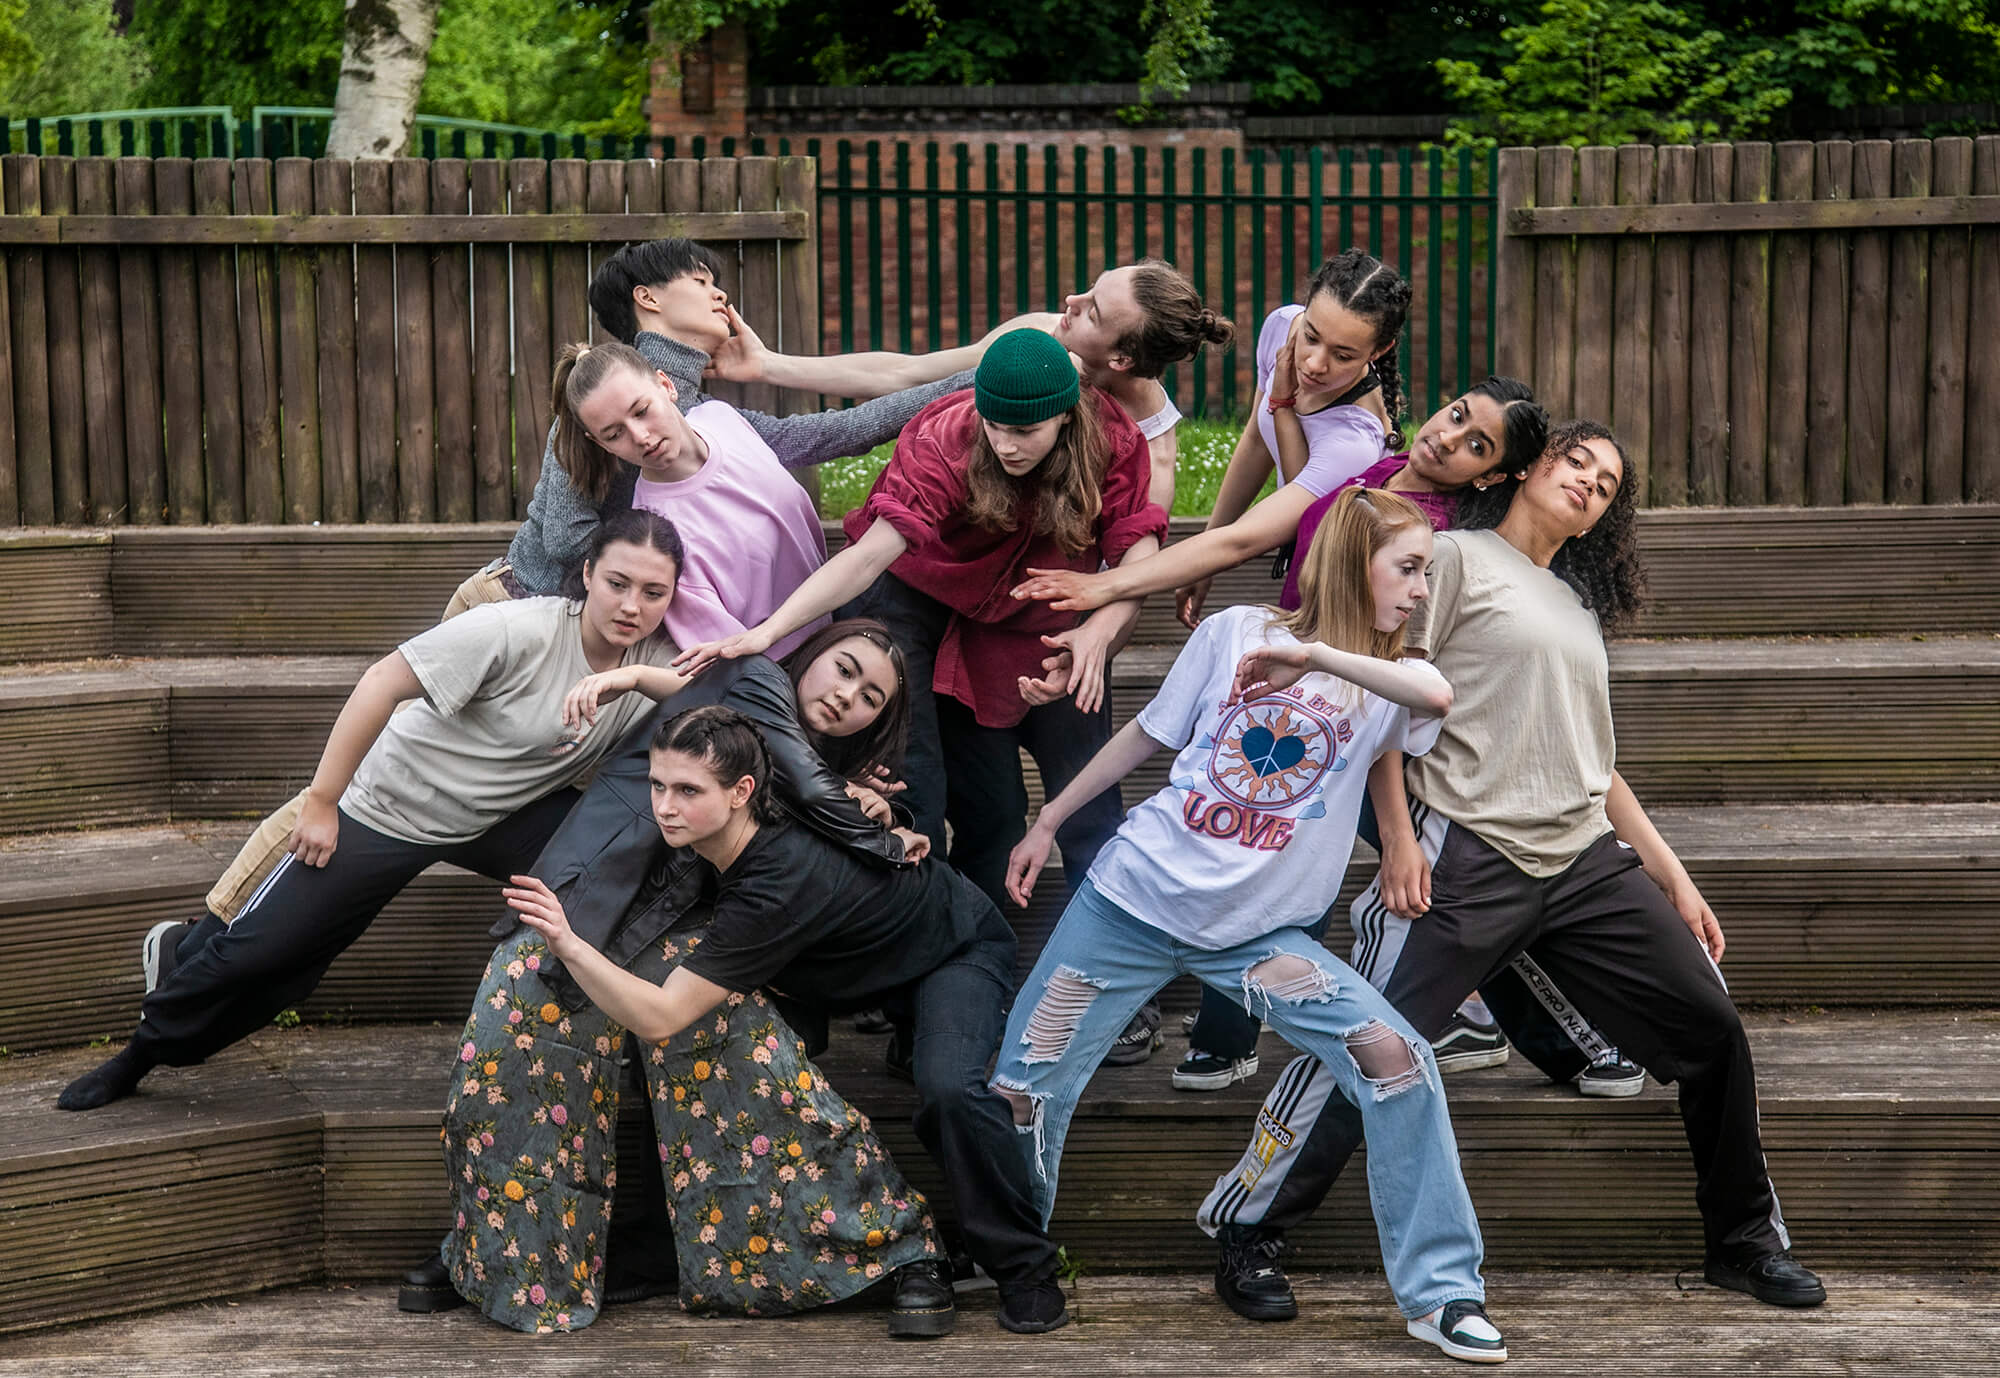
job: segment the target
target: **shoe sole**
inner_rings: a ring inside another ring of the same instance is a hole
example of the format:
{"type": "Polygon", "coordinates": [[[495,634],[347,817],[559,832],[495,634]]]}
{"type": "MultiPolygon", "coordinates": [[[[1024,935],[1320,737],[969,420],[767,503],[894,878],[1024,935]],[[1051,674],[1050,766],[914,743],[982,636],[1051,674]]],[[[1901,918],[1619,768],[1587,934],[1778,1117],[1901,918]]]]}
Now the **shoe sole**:
{"type": "Polygon", "coordinates": [[[157,923],[149,930],[142,943],[142,966],[146,994],[151,994],[158,986],[162,939],[168,931],[181,925],[181,920],[168,920],[157,923]]]}
{"type": "Polygon", "coordinates": [[[996,1322],[1001,1328],[1015,1334],[1042,1334],[1061,1328],[1070,1322],[1071,1316],[1066,1309],[1054,1319],[1046,1322],[1011,1322],[1006,1319],[1004,1310],[996,1315],[996,1322]]]}
{"type": "Polygon", "coordinates": [[[1187,1073],[1177,1068],[1172,1074],[1172,1085],[1174,1089],[1188,1091],[1220,1091],[1239,1081],[1246,1081],[1258,1072],[1258,1061],[1253,1058],[1243,1070],[1233,1069],[1225,1072],[1211,1073],[1187,1073]]]}
{"type": "Polygon", "coordinates": [[[1509,1356],[1504,1346],[1497,1350],[1472,1348],[1458,1344],[1434,1327],[1413,1320],[1406,1322],[1406,1330],[1409,1335],[1436,1347],[1448,1356],[1467,1362],[1495,1364],[1505,1362],[1509,1356]]]}
{"type": "Polygon", "coordinates": [[[1610,1082],[1602,1081],[1580,1080],[1573,1083],[1578,1094],[1585,1097],[1610,1099],[1635,1097],[1645,1090],[1645,1076],[1610,1082]]]}
{"type": "Polygon", "coordinates": [[[896,1310],[891,1313],[888,1324],[888,1333],[891,1338],[900,1339],[936,1338],[951,1334],[955,1328],[957,1310],[953,1307],[925,1310],[896,1310]]]}
{"type": "Polygon", "coordinates": [[[450,1287],[440,1289],[405,1285],[399,1288],[397,1306],[399,1311],[422,1314],[448,1311],[467,1305],[466,1300],[450,1287]]]}
{"type": "Polygon", "coordinates": [[[1299,1315],[1296,1298],[1288,1298],[1282,1302],[1255,1301],[1231,1294],[1218,1285],[1217,1294],[1233,1313],[1246,1319],[1259,1322],[1279,1322],[1293,1320],[1299,1315]]]}
{"type": "Polygon", "coordinates": [[[1745,1276],[1737,1272],[1710,1267],[1704,1270],[1704,1277],[1707,1282],[1717,1287],[1745,1294],[1764,1304],[1791,1309],[1805,1309],[1823,1304],[1827,1298],[1823,1284],[1810,1292],[1795,1292],[1779,1293],[1757,1287],[1745,1276]]]}
{"type": "Polygon", "coordinates": [[[1496,1049],[1473,1052],[1434,1054],[1440,1074],[1482,1069],[1504,1065],[1508,1061],[1510,1049],[1505,1045],[1496,1049]]]}

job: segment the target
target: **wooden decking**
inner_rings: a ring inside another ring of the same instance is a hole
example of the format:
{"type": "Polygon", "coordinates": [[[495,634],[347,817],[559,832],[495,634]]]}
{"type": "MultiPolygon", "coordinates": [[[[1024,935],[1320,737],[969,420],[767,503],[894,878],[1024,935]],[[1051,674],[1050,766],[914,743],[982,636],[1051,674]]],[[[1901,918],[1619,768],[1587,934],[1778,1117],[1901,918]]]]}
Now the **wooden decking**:
{"type": "MultiPolygon", "coordinates": [[[[1235,1374],[1305,1378],[1342,1374],[1438,1376],[1474,1372],[1407,1337],[1377,1276],[1294,1273],[1303,1314],[1288,1325],[1255,1325],[1229,1313],[1201,1275],[1086,1274],[1075,1284],[1072,1325],[1045,1336],[1013,1336],[995,1326],[993,1291],[960,1294],[958,1332],[938,1342],[887,1341],[882,1313],[870,1300],[780,1321],[685,1317],[665,1299],[613,1310],[579,1334],[531,1339],[465,1310],[430,1317],[398,1313],[392,1286],[297,1287],[249,1298],[11,1339],[0,1353],[0,1378],[205,1378],[219,1370],[238,1378],[484,1378],[518,1371],[561,1378],[670,1373],[720,1378],[764,1378],[774,1374],[930,1378],[940,1373],[1108,1378],[1235,1374]]],[[[1782,1312],[1686,1278],[1681,1291],[1673,1273],[1505,1272],[1489,1274],[1489,1308],[1507,1336],[1512,1358],[1499,1372],[1549,1378],[1599,1378],[1619,1374],[1783,1378],[1849,1374],[1878,1378],[1975,1378],[2000,1372],[2000,1322],[1992,1309],[1994,1277],[1940,1266],[1920,1273],[1833,1272],[1828,1304],[1811,1312],[1782,1312]]]]}

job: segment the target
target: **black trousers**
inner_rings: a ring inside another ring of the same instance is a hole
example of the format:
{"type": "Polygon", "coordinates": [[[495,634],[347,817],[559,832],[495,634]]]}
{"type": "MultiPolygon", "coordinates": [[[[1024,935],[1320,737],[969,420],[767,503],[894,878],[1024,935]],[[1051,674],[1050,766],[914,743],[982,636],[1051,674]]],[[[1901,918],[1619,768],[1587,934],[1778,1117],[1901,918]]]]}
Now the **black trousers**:
{"type": "Polygon", "coordinates": [[[1014,939],[1004,920],[994,912],[979,942],[883,1003],[888,1015],[913,1035],[913,1073],[919,1099],[913,1125],[923,1145],[945,1175],[968,1253],[998,1282],[1011,1286],[1046,1281],[1056,1273],[1056,1247],[1043,1228],[1035,1201],[1029,1156],[1022,1148],[1009,1102],[988,1085],[988,1069],[999,1046],[1013,994],[1014,939]]]}
{"type": "MultiPolygon", "coordinates": [[[[951,826],[950,862],[1007,914],[1014,911],[1004,889],[1006,859],[1026,832],[1028,800],[1018,754],[1025,749],[1038,767],[1049,799],[1060,792],[1112,735],[1109,694],[1094,714],[1082,714],[1069,697],[1029,709],[1022,721],[1011,728],[983,728],[964,704],[934,695],[935,654],[951,615],[950,608],[886,573],[838,615],[873,617],[883,622],[904,654],[909,676],[910,737],[902,775],[908,788],[895,798],[915,815],[915,828],[943,852],[947,819],[951,826]]],[[[1067,889],[1071,893],[1125,817],[1119,792],[1115,785],[1092,799],[1057,831],[1067,889]]]]}
{"type": "Polygon", "coordinates": [[[230,926],[210,917],[185,939],[176,966],[145,1000],[132,1046],[154,1065],[196,1064],[269,1023],[278,1013],[306,999],[333,961],[359,938],[389,901],[429,866],[448,862],[497,880],[528,871],[580,795],[565,788],[505,818],[477,839],[450,845],[422,845],[385,835],[340,812],[337,847],[325,867],[310,867],[287,855],[230,926]]]}
{"type": "MultiPolygon", "coordinates": [[[[1678,1083],[1679,1105],[1696,1172],[1696,1196],[1709,1256],[1735,1262],[1790,1246],[1762,1149],[1752,1058],[1739,1016],[1712,961],[1657,886],[1641,871],[1637,855],[1607,832],[1561,873],[1545,879],[1528,876],[1470,831],[1451,825],[1433,870],[1431,910],[1411,930],[1383,993],[1423,1037],[1436,1037],[1464,997],[1524,951],[1553,979],[1587,1019],[1658,1080],[1678,1083]]],[[[1288,1122],[1290,1148],[1249,1188],[1226,1177],[1202,1209],[1204,1224],[1295,1226],[1316,1208],[1362,1138],[1360,1114],[1339,1095],[1315,1095],[1314,1080],[1332,1078],[1303,1057],[1284,1072],[1273,1095],[1294,1107],[1320,1105],[1310,1125],[1288,1122]]]]}
{"type": "MultiPolygon", "coordinates": [[[[1569,1035],[1513,969],[1503,967],[1478,987],[1495,1019],[1512,1044],[1552,1081],[1568,1082],[1590,1065],[1591,1057],[1569,1035]]],[[[1203,985],[1198,1018],[1189,1036],[1191,1049],[1232,1060],[1247,1057],[1257,1049],[1261,1023],[1246,1012],[1241,1001],[1203,985]]],[[[1379,852],[1382,840],[1371,797],[1364,796],[1356,834],[1379,852]]],[[[1322,939],[1328,928],[1341,929],[1343,907],[1337,903],[1305,930],[1316,940],[1322,939]]]]}

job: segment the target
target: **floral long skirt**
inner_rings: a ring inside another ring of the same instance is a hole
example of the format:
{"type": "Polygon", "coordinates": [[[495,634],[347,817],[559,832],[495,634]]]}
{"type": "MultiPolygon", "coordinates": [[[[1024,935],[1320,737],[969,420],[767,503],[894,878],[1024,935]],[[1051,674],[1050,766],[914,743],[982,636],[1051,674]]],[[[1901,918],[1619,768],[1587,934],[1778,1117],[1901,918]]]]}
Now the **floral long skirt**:
{"type": "MultiPolygon", "coordinates": [[[[674,1230],[682,1306],[692,1312],[773,1316],[854,1295],[896,1268],[939,1251],[928,1204],[902,1177],[865,1118],[829,1086],[791,1029],[759,992],[731,1000],[667,1042],[640,1048],[674,1230]]],[[[617,1179],[615,1148],[620,1054],[628,1035],[593,1006],[566,1013],[537,973],[549,957],[545,941],[524,926],[495,949],[461,1041],[442,1137],[455,1203],[454,1225],[440,1248],[458,1291],[499,1323],[527,1332],[577,1329],[594,1320],[602,1300],[605,1245],[617,1179]]],[[[627,968],[649,980],[662,980],[701,939],[675,932],[627,968]]]]}

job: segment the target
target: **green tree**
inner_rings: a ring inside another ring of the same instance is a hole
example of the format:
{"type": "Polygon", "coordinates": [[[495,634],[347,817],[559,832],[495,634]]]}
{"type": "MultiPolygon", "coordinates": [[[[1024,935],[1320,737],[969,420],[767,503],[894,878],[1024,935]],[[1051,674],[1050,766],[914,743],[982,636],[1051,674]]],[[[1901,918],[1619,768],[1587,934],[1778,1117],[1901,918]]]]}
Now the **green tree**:
{"type": "Polygon", "coordinates": [[[337,81],[343,37],[341,0],[136,0],[130,34],[143,42],[152,56],[153,74],[142,90],[145,103],[153,105],[227,104],[244,113],[257,104],[330,105],[337,81]]]}
{"type": "Polygon", "coordinates": [[[1676,142],[1743,137],[1759,132],[1791,98],[1790,89],[1774,81],[1781,57],[1774,45],[1734,44],[1722,31],[1702,26],[1697,16],[1655,0],[1549,0],[1540,6],[1538,22],[1511,26],[1501,36],[1514,50],[1492,77],[1476,62],[1440,58],[1437,67],[1446,88],[1466,113],[1449,126],[1453,142],[1508,142],[1532,144],[1614,144],[1647,139],[1676,142]]]}
{"type": "Polygon", "coordinates": [[[588,134],[640,135],[647,129],[641,105],[648,93],[650,66],[645,0],[586,3],[581,0],[446,0],[420,104],[421,112],[588,134]]]}
{"type": "Polygon", "coordinates": [[[73,4],[0,0],[0,110],[15,116],[69,114],[133,107],[147,74],[146,51],[140,42],[116,32],[111,0],[86,0],[73,4]]]}

